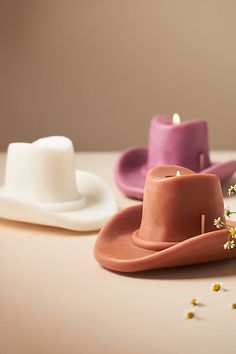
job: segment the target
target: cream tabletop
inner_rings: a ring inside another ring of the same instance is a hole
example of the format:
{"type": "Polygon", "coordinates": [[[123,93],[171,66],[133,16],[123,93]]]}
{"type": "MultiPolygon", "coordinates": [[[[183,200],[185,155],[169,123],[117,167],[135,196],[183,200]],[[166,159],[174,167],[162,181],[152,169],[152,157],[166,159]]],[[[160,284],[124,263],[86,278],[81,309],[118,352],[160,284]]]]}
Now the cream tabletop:
{"type": "MultiPolygon", "coordinates": [[[[108,271],[99,266],[93,256],[93,248],[97,233],[80,234],[60,229],[0,220],[0,354],[165,354],[169,353],[192,354],[204,353],[209,354],[236,354],[236,337],[234,332],[236,321],[236,311],[230,310],[228,305],[236,300],[236,259],[211,264],[123,275],[108,271]],[[184,313],[193,297],[198,297],[203,305],[197,308],[198,320],[184,320],[184,313]],[[223,282],[226,291],[222,293],[213,293],[210,288],[213,281],[223,282]]],[[[113,189],[120,209],[138,202],[123,197],[116,187],[113,178],[114,166],[118,153],[80,153],[76,155],[78,168],[97,173],[107,181],[113,189]]],[[[236,158],[236,152],[212,152],[213,160],[221,161],[236,158]]],[[[1,183],[4,177],[5,154],[1,154],[0,159],[1,183]]],[[[227,197],[224,205],[236,208],[236,197],[227,197]]],[[[224,191],[231,184],[236,182],[235,178],[224,185],[224,191]]]]}

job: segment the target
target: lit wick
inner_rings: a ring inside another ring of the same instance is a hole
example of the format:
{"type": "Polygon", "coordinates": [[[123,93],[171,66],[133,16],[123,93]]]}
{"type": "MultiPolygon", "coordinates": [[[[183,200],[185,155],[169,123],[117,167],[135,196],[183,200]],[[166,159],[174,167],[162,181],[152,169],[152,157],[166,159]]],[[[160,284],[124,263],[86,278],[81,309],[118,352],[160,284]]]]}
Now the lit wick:
{"type": "Polygon", "coordinates": [[[180,116],[176,113],[175,112],[172,119],[172,123],[176,125],[180,124],[181,122],[180,116]]]}
{"type": "Polygon", "coordinates": [[[165,178],[175,177],[176,176],[180,176],[181,175],[179,170],[177,170],[176,175],[172,174],[174,175],[166,175],[165,178]]]}

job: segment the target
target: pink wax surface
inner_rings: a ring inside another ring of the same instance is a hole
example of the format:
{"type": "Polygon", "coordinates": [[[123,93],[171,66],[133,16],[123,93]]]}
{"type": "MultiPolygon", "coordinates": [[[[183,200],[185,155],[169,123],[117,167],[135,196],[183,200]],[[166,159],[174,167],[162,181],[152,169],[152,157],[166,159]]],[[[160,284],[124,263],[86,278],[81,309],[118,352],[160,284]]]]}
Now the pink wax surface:
{"type": "Polygon", "coordinates": [[[200,154],[204,154],[204,164],[203,168],[206,168],[210,166],[208,142],[208,130],[206,121],[202,120],[191,120],[182,122],[179,124],[172,124],[172,118],[168,116],[157,116],[152,118],[149,136],[147,169],[151,168],[156,165],[171,164],[183,166],[197,172],[201,171],[200,164],[200,154]]]}

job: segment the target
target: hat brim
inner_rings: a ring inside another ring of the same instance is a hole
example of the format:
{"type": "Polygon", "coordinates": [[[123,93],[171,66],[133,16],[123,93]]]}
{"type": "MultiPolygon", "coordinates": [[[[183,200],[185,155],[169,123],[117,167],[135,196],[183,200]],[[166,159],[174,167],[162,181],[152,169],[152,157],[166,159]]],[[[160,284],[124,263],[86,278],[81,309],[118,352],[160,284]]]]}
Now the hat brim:
{"type": "MultiPolygon", "coordinates": [[[[224,229],[214,231],[190,238],[175,245],[160,251],[154,251],[137,247],[132,242],[132,235],[140,226],[142,214],[142,205],[137,205],[122,210],[109,221],[100,232],[95,245],[94,253],[97,260],[102,266],[113,271],[126,272],[135,272],[155,269],[177,267],[212,262],[232,258],[236,256],[236,247],[226,251],[223,246],[227,238],[229,231],[224,229]]],[[[229,221],[232,225],[236,226],[236,223],[229,221]]]]}
{"type": "MultiPolygon", "coordinates": [[[[142,200],[143,196],[147,166],[148,150],[145,148],[140,148],[131,148],[124,151],[120,156],[117,162],[115,170],[115,177],[117,185],[122,192],[127,196],[135,199],[142,200]]],[[[200,171],[200,173],[204,173],[215,174],[219,176],[221,182],[223,182],[231,177],[236,170],[236,160],[226,162],[218,163],[213,163],[207,168],[200,171]]]]}
{"type": "Polygon", "coordinates": [[[126,196],[137,199],[142,200],[143,198],[144,187],[146,175],[144,169],[147,163],[148,150],[145,148],[131,148],[124,151],[120,156],[116,164],[115,171],[115,179],[118,187],[126,196]]]}
{"type": "Polygon", "coordinates": [[[109,187],[103,179],[89,172],[78,170],[76,172],[76,181],[79,193],[85,202],[80,208],[66,211],[54,211],[47,207],[47,204],[39,204],[9,193],[2,188],[0,190],[0,217],[11,220],[26,222],[43,225],[58,227],[78,231],[90,231],[100,229],[110,217],[114,215],[117,211],[117,206],[113,195],[109,187]]]}

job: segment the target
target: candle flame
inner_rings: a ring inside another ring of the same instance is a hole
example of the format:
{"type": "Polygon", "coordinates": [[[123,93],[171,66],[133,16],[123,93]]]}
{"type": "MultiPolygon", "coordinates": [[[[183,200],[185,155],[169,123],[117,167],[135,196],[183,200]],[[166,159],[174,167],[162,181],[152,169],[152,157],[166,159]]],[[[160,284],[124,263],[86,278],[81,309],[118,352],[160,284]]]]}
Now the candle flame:
{"type": "Polygon", "coordinates": [[[181,174],[179,170],[178,171],[177,169],[176,176],[180,176],[181,174]]]}
{"type": "Polygon", "coordinates": [[[181,123],[181,121],[180,116],[176,113],[174,113],[172,120],[173,124],[177,125],[181,123]]]}

